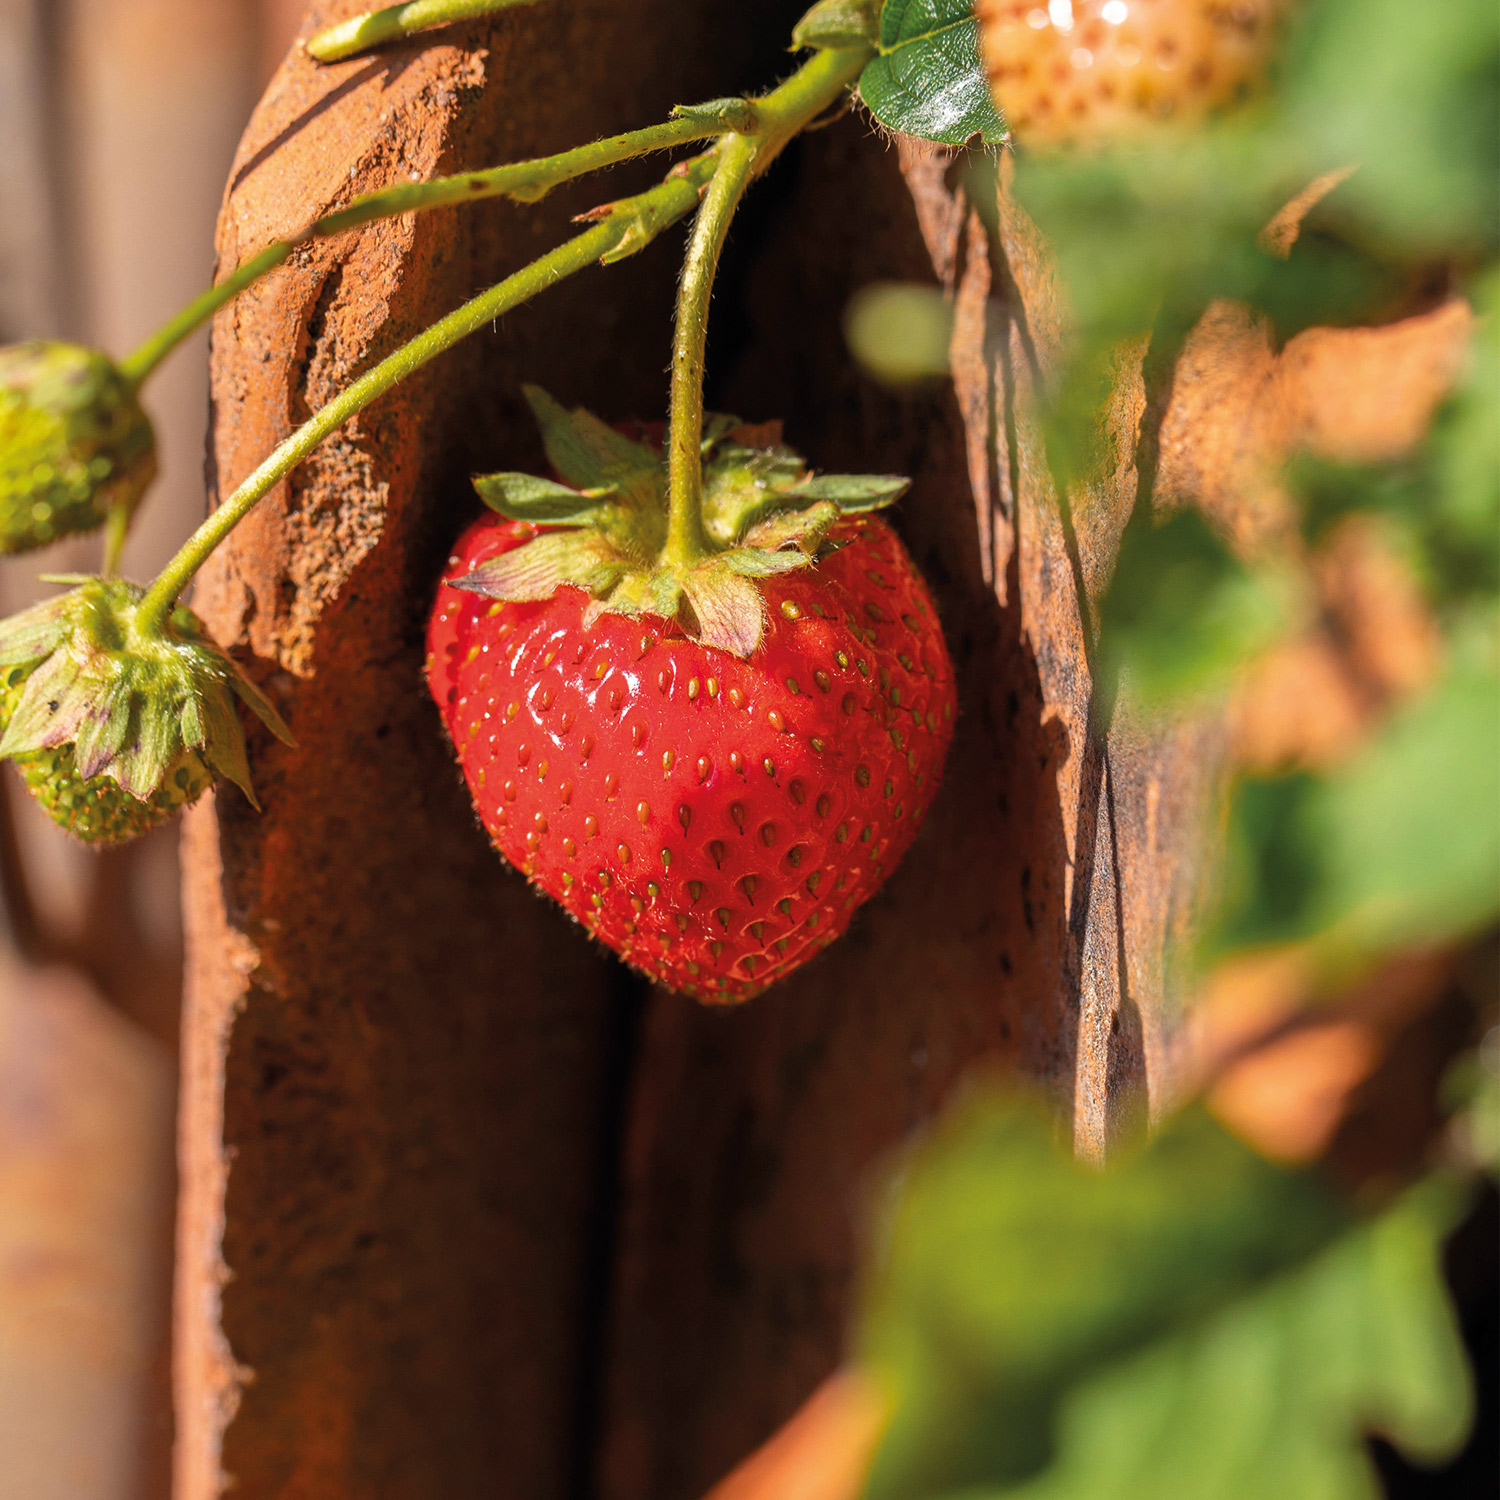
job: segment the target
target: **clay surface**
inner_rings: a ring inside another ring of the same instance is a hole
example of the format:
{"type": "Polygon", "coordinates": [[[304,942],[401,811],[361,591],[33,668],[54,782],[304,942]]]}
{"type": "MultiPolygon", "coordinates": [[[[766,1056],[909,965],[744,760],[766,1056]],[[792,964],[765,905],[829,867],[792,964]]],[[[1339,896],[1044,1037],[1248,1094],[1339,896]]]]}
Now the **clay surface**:
{"type": "MultiPolygon", "coordinates": [[[[547,1497],[576,1485],[595,1304],[599,1163],[607,1141],[621,974],[498,863],[476,826],[421,681],[421,623],[449,542],[477,507],[465,476],[483,467],[535,465],[541,455],[517,393],[523,377],[604,411],[661,409],[674,269],[668,254],[577,280],[464,348],[353,423],[264,503],[200,581],[197,607],[276,696],[299,748],[251,747],[264,816],[230,793],[197,813],[189,837],[187,904],[191,932],[177,1306],[178,1496],[216,1495],[227,1474],[244,1497],[465,1495],[489,1492],[502,1474],[510,1494],[547,1497]]],[[[728,58],[761,78],[778,64],[749,45],[747,22],[708,25],[698,6],[591,3],[470,26],[322,71],[294,52],[259,107],[234,165],[218,239],[222,266],[366,188],[546,152],[660,116],[676,101],[725,93],[728,58]]],[[[311,409],[427,323],[570,232],[568,215],[654,179],[657,164],[617,172],[524,212],[507,205],[387,223],[303,250],[216,325],[211,481],[221,498],[311,409]]],[[[359,5],[314,4],[304,29],[357,11],[359,5]]]]}

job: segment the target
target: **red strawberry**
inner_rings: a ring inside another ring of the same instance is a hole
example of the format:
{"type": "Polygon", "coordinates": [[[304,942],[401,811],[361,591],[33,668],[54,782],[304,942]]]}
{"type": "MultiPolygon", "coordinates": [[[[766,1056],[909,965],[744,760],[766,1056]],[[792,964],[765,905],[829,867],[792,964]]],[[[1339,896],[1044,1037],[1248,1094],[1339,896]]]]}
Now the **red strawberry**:
{"type": "MultiPolygon", "coordinates": [[[[485,518],[469,529],[456,547],[430,621],[428,676],[480,817],[501,852],[627,961],[658,982],[713,1002],[745,1000],[834,940],[906,852],[938,787],[956,709],[952,670],[928,591],[894,532],[877,517],[836,517],[819,542],[834,545],[815,564],[757,579],[764,610],[763,634],[744,658],[699,639],[662,614],[600,612],[584,590],[566,583],[531,601],[501,601],[452,587],[558,531],[508,519],[485,518]]],[[[748,454],[772,454],[789,472],[794,455],[777,447],[731,450],[741,478],[748,454]]]]}

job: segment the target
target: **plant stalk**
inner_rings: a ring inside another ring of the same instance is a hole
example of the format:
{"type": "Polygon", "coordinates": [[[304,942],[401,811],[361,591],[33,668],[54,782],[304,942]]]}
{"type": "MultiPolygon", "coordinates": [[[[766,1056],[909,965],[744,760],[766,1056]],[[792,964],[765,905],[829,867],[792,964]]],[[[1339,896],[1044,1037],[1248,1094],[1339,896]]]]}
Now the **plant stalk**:
{"type": "Polygon", "coordinates": [[[410,0],[406,3],[368,12],[326,28],[308,41],[307,50],[316,60],[326,63],[341,60],[390,41],[401,39],[425,29],[491,14],[515,6],[531,4],[536,0],[410,0]]]}
{"type": "Polygon", "coordinates": [[[728,226],[750,180],[758,143],[752,136],[734,134],[721,143],[719,165],[696,218],[679,287],[673,347],[668,435],[668,527],[661,560],[679,567],[688,567],[709,551],[701,519],[703,399],[709,302],[728,226]]]}
{"type": "Polygon", "coordinates": [[[754,103],[756,122],[752,130],[727,134],[718,145],[719,165],[696,219],[679,290],[674,338],[668,445],[668,529],[660,560],[665,565],[686,569],[708,552],[701,516],[703,400],[708,314],[714,280],[730,221],[750,181],[766,169],[791,138],[837,100],[845,88],[855,81],[873,53],[872,47],[820,51],[782,85],[754,103]]]}
{"type": "Polygon", "coordinates": [[[110,507],[106,517],[102,572],[107,577],[118,573],[132,518],[129,510],[120,504],[110,507]]]}
{"type": "Polygon", "coordinates": [[[745,100],[726,99],[685,111],[680,118],[606,138],[551,156],[423,182],[403,184],[365,194],[287,238],[267,246],[182,309],[119,364],[122,372],[137,389],[159,364],[187,337],[242,291],[286,261],[296,247],[315,239],[325,238],[380,219],[501,196],[510,196],[522,202],[534,202],[565,181],[650,153],[710,138],[753,117],[753,107],[745,100]]]}
{"type": "Polygon", "coordinates": [[[713,152],[682,164],[662,183],[635,198],[620,201],[598,223],[455,310],[362,375],[282,442],[196,530],[148,589],[136,611],[137,628],[147,636],[160,633],[177,598],[209,556],[260,499],[327,437],[394,385],[446,350],[548,287],[616,251],[633,229],[637,232],[631,250],[641,248],[649,237],[692,212],[715,161],[713,152]]]}

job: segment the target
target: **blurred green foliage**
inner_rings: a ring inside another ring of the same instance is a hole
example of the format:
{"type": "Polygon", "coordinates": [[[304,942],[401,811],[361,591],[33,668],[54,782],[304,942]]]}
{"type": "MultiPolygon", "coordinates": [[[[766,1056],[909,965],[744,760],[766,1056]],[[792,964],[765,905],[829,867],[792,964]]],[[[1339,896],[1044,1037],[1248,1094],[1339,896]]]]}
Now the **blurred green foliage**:
{"type": "Polygon", "coordinates": [[[1229,869],[1221,912],[1207,943],[1224,951],[1317,938],[1330,961],[1345,971],[1384,951],[1469,937],[1493,920],[1500,901],[1500,697],[1492,674],[1459,670],[1398,714],[1348,762],[1329,774],[1246,779],[1232,806],[1229,869]]]}
{"type": "Polygon", "coordinates": [[[1102,1174],[1060,1150],[1049,1122],[1024,1102],[976,1099],[951,1115],[908,1165],[870,1290],[861,1352],[889,1383],[896,1401],[894,1418],[870,1484],[871,1497],[942,1494],[975,1484],[1019,1480],[1041,1468],[1053,1453],[1055,1408],[1066,1391],[1100,1364],[1138,1349],[1165,1331],[1211,1314],[1328,1242],[1348,1221],[1335,1200],[1309,1177],[1272,1166],[1196,1111],[1180,1116],[1143,1151],[1102,1174]]]}
{"type": "Polygon", "coordinates": [[[898,387],[947,376],[953,320],[952,307],[939,288],[909,283],[884,283],[866,285],[852,298],[845,315],[845,336],[851,351],[865,371],[884,384],[898,387]]]}
{"type": "Polygon", "coordinates": [[[1360,1222],[1317,1176],[1273,1166],[1195,1110],[1182,1113],[1143,1148],[1099,1173],[1060,1150],[1049,1122],[1015,1099],[976,1096],[954,1112],[904,1166],[867,1294],[860,1353],[893,1397],[894,1415],[867,1485],[871,1499],[1143,1500],[1374,1495],[1359,1434],[1376,1429],[1420,1458],[1440,1458],[1462,1440],[1471,1417],[1468,1372],[1438,1271],[1438,1246],[1466,1196],[1448,1180],[1429,1182],[1372,1222],[1360,1222]]]}
{"type": "Polygon", "coordinates": [[[1157,525],[1130,525],[1124,532],[1112,582],[1102,607],[1098,675],[1103,682],[1120,681],[1134,703],[1149,708],[1173,704],[1222,683],[1229,672],[1278,635],[1287,612],[1288,580],[1267,569],[1246,567],[1197,510],[1179,510],[1157,525]]]}
{"type": "MultiPolygon", "coordinates": [[[[1312,0],[1302,5],[1268,94],[1212,126],[1076,155],[1017,152],[1014,189],[1055,250],[1076,337],[1044,418],[1048,462],[1060,483],[1077,485],[1100,474],[1104,409],[1124,347],[1149,335],[1148,372],[1165,370],[1212,299],[1239,298],[1267,317],[1279,340],[1311,324],[1382,323],[1461,292],[1480,314],[1470,367],[1416,454],[1368,467],[1296,459],[1285,476],[1308,548],[1347,515],[1375,515],[1423,587],[1443,636],[1438,680],[1392,709],[1350,757],[1320,769],[1241,777],[1232,789],[1218,906],[1202,949],[1207,960],[1281,943],[1310,944],[1336,983],[1401,950],[1470,941],[1500,918],[1500,21],[1491,0],[1312,0]],[[1276,211],[1316,178],[1352,165],[1283,257],[1259,238],[1276,211]]],[[[1473,1397],[1438,1265],[1442,1241],[1467,1199],[1458,1178],[1436,1174],[1381,1210],[1354,1209],[1313,1176],[1274,1168],[1191,1109],[1102,1172],[1070,1161],[1047,1124],[1019,1102],[976,1098],[941,1122],[901,1167],[866,1284],[857,1349],[890,1391],[894,1414],[867,1484],[871,1500],[1359,1500],[1379,1493],[1362,1442],[1376,1430],[1421,1460],[1452,1453],[1469,1425],[1473,1397]]],[[[1101,610],[1097,671],[1103,699],[1165,713],[1231,687],[1240,669],[1280,632],[1302,626],[1311,589],[1292,548],[1275,563],[1239,557],[1194,506],[1161,508],[1144,485],[1101,610]]],[[[1458,1127],[1472,1160],[1492,1167],[1500,1111],[1491,1056],[1458,1127]]]]}

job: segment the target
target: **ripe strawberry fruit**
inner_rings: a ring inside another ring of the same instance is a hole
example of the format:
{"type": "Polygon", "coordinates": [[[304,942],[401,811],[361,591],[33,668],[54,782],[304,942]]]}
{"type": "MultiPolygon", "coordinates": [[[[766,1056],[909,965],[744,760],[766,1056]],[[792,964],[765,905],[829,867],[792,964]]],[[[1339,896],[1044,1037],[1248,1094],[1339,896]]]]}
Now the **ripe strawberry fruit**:
{"type": "MultiPolygon", "coordinates": [[[[744,655],[694,637],[679,620],[648,610],[614,613],[568,582],[532,599],[501,601],[472,591],[474,581],[555,531],[513,518],[484,518],[457,543],[431,616],[427,672],[478,813],[500,852],[629,963],[658,982],[710,1002],[740,1002],[794,969],[843,932],[857,906],[873,894],[909,847],[939,784],[956,710],[952,670],[930,596],[898,538],[877,516],[837,514],[819,538],[816,561],[756,579],[763,613],[758,641],[744,655]]],[[[712,516],[714,491],[739,487],[746,469],[774,462],[807,485],[802,463],[777,444],[754,449],[729,444],[723,463],[708,465],[705,513],[712,516]]],[[[549,453],[561,471],[570,459],[559,421],[579,421],[550,408],[549,453]]]]}
{"type": "Polygon", "coordinates": [[[995,98],[1018,141],[1032,146],[1089,143],[1139,131],[1143,124],[1168,118],[1189,121],[1239,101],[1262,78],[1287,0],[1029,0],[976,0],[984,57],[995,98]]]}

